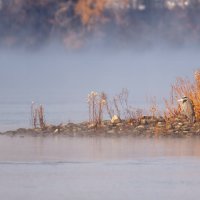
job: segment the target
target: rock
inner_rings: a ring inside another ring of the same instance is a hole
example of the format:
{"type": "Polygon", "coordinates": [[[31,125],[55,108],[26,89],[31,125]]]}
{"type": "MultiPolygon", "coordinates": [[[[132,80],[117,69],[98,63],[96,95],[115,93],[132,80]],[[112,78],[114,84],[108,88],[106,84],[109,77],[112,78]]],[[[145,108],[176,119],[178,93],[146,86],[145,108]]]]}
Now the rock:
{"type": "Polygon", "coordinates": [[[166,129],[172,129],[173,128],[171,124],[167,124],[166,127],[166,129]]]}
{"type": "Polygon", "coordinates": [[[157,125],[159,127],[164,127],[165,124],[162,122],[158,122],[157,125]]]}
{"type": "Polygon", "coordinates": [[[58,133],[59,131],[57,128],[54,132],[54,133],[58,133]]]}
{"type": "Polygon", "coordinates": [[[88,129],[93,129],[97,127],[97,125],[92,123],[93,124],[89,124],[88,127],[88,129]]]}
{"type": "Polygon", "coordinates": [[[200,129],[199,128],[196,132],[196,133],[200,133],[200,129]]]}
{"type": "Polygon", "coordinates": [[[178,125],[180,126],[184,126],[182,125],[184,124],[179,122],[178,125]]]}
{"type": "Polygon", "coordinates": [[[171,134],[174,133],[174,130],[170,129],[166,132],[171,134]]]}
{"type": "Polygon", "coordinates": [[[72,131],[73,133],[77,132],[77,128],[73,128],[72,131]]]}
{"type": "Polygon", "coordinates": [[[154,124],[155,124],[159,121],[155,118],[153,116],[149,121],[149,123],[154,124]]]}
{"type": "Polygon", "coordinates": [[[18,133],[27,133],[27,129],[23,128],[20,128],[15,131],[18,133]]]}
{"type": "Polygon", "coordinates": [[[113,124],[117,124],[121,122],[121,119],[116,115],[114,115],[111,120],[112,125],[113,124]]]}
{"type": "Polygon", "coordinates": [[[181,127],[178,125],[176,126],[175,127],[176,130],[180,130],[181,127]]]}
{"type": "Polygon", "coordinates": [[[136,127],[137,130],[141,130],[141,131],[145,129],[146,128],[142,125],[136,127]]]}
{"type": "Polygon", "coordinates": [[[79,127],[77,129],[78,133],[79,132],[83,131],[83,129],[79,127]]]}
{"type": "Polygon", "coordinates": [[[115,132],[115,130],[110,130],[106,132],[109,134],[114,134],[115,132]]]}
{"type": "Polygon", "coordinates": [[[123,126],[123,123],[119,122],[121,123],[115,124],[119,127],[123,126]]]}
{"type": "Polygon", "coordinates": [[[159,122],[163,122],[164,124],[165,120],[162,116],[159,116],[158,119],[159,122]]]}
{"type": "Polygon", "coordinates": [[[146,119],[141,119],[141,122],[139,122],[143,125],[147,125],[148,123],[146,119]]]}
{"type": "Polygon", "coordinates": [[[183,131],[184,134],[188,134],[190,132],[188,131],[183,131]]]}
{"type": "Polygon", "coordinates": [[[178,122],[183,121],[179,118],[175,118],[174,121],[176,122],[178,122]]]}
{"type": "Polygon", "coordinates": [[[190,131],[190,128],[188,127],[183,127],[183,131],[190,131]]]}

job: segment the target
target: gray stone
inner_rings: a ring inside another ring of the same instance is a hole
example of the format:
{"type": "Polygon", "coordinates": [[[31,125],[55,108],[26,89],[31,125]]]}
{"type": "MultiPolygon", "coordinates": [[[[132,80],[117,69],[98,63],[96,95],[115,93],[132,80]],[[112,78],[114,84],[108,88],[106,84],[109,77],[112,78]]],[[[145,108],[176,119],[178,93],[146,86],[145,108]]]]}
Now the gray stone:
{"type": "Polygon", "coordinates": [[[138,130],[144,130],[146,128],[142,125],[140,125],[135,128],[138,130]]]}
{"type": "Polygon", "coordinates": [[[174,130],[170,129],[171,130],[166,131],[171,134],[174,133],[174,130]]]}
{"type": "Polygon", "coordinates": [[[190,128],[188,127],[183,127],[183,131],[190,131],[190,128]]]}
{"type": "Polygon", "coordinates": [[[116,115],[114,115],[111,120],[112,125],[113,124],[117,124],[121,122],[121,119],[116,115]]]}
{"type": "Polygon", "coordinates": [[[164,127],[166,125],[162,122],[158,122],[157,125],[159,127],[164,127]]]}
{"type": "Polygon", "coordinates": [[[184,134],[188,134],[190,132],[188,131],[183,131],[184,134]]]}
{"type": "Polygon", "coordinates": [[[107,131],[108,134],[112,134],[116,133],[115,130],[112,129],[112,130],[107,131]]]}
{"type": "Polygon", "coordinates": [[[166,127],[166,129],[172,129],[173,128],[171,124],[167,124],[166,127]]]}
{"type": "Polygon", "coordinates": [[[141,122],[139,122],[143,125],[147,125],[148,123],[146,119],[141,119],[141,122]]]}

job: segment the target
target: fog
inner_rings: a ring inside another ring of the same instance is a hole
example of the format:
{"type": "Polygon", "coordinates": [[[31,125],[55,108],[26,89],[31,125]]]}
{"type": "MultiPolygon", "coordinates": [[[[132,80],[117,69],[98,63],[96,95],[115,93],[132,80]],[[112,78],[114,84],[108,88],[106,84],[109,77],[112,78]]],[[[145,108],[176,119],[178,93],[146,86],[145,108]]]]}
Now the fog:
{"type": "Polygon", "coordinates": [[[62,49],[49,48],[34,52],[29,52],[13,50],[1,50],[0,55],[0,84],[1,96],[0,101],[13,102],[13,101],[28,102],[35,101],[43,103],[59,102],[72,103],[86,103],[87,94],[91,91],[95,91],[99,92],[104,91],[110,95],[114,95],[120,92],[121,88],[127,88],[130,93],[130,101],[136,106],[144,105],[147,97],[156,96],[159,101],[168,96],[170,90],[170,86],[175,80],[177,76],[187,77],[191,79],[195,70],[199,68],[199,54],[197,49],[166,49],[156,48],[145,51],[130,50],[112,51],[106,51],[100,50],[98,51],[90,50],[83,52],[67,52],[62,49]]]}
{"type": "Polygon", "coordinates": [[[34,51],[26,51],[20,48],[18,50],[4,49],[0,49],[0,131],[4,131],[21,127],[30,127],[30,106],[32,101],[43,105],[45,109],[45,117],[48,123],[58,124],[70,121],[76,122],[88,119],[87,95],[92,91],[105,92],[111,97],[119,93],[124,88],[129,89],[129,103],[135,108],[149,109],[149,104],[148,99],[155,96],[159,105],[161,110],[163,109],[163,97],[169,98],[171,84],[175,82],[177,76],[186,77],[192,80],[194,71],[199,68],[199,52],[197,48],[174,49],[167,47],[160,47],[143,50],[133,49],[121,49],[95,48],[95,46],[84,50],[74,51],[68,51],[54,44],[45,48],[34,51]]]}

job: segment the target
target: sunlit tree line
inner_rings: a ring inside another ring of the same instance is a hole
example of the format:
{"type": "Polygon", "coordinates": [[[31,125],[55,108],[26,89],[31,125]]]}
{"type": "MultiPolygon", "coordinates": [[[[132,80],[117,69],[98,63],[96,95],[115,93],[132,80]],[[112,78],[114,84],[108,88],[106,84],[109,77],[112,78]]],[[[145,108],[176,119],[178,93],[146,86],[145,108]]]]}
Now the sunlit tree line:
{"type": "Polygon", "coordinates": [[[79,48],[87,44],[88,40],[95,39],[105,41],[107,45],[112,42],[116,44],[130,45],[135,45],[141,41],[147,44],[150,42],[150,38],[156,35],[156,38],[162,38],[173,43],[181,44],[190,41],[198,43],[200,39],[199,33],[200,29],[200,24],[198,19],[200,14],[200,0],[0,0],[0,46],[10,47],[21,45],[29,47],[36,47],[49,42],[55,39],[67,47],[79,48]]]}

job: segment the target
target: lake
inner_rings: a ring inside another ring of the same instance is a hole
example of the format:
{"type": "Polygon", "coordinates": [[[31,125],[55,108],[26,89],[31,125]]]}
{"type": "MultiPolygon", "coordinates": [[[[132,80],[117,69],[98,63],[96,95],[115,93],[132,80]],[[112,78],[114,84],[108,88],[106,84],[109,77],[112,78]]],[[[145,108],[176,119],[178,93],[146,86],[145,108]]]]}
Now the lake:
{"type": "Polygon", "coordinates": [[[0,138],[0,199],[13,200],[29,199],[30,200],[40,199],[57,200],[103,200],[101,199],[112,200],[133,199],[142,200],[169,199],[173,200],[182,199],[182,200],[199,199],[200,193],[199,187],[200,183],[200,139],[193,138],[183,139],[137,139],[132,137],[112,138],[97,137],[73,138],[61,136],[36,137],[26,136],[27,137],[14,136],[14,137],[2,135],[0,138]]]}

